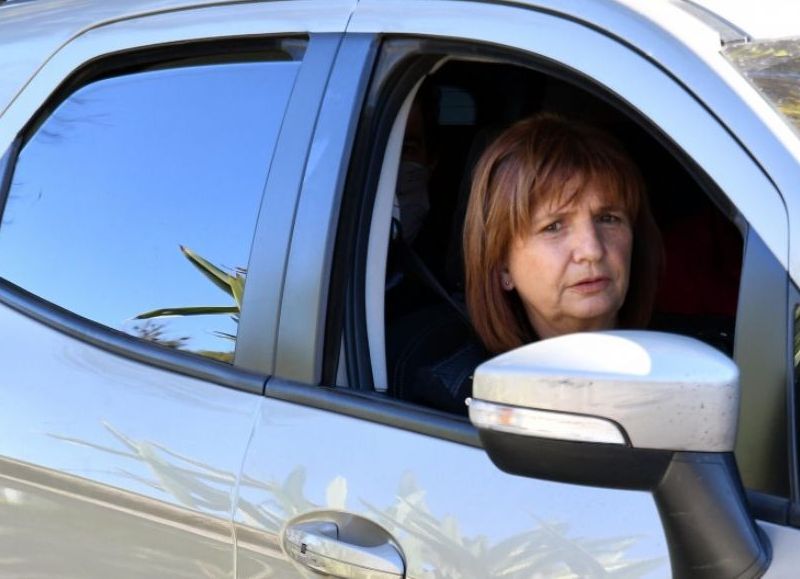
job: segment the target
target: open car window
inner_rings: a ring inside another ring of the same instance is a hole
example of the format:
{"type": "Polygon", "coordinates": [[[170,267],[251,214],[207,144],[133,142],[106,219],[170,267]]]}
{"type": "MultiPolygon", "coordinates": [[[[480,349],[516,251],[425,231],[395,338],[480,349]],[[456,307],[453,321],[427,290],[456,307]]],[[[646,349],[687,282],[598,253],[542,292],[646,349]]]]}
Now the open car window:
{"type": "MultiPolygon", "coordinates": [[[[637,85],[603,70],[581,72],[530,53],[460,41],[384,36],[361,111],[340,217],[332,286],[331,304],[342,303],[342,316],[329,318],[328,372],[323,372],[323,384],[335,383],[391,403],[391,407],[420,410],[419,416],[442,417],[465,424],[467,390],[448,387],[469,381],[473,369],[488,356],[465,318],[461,235],[472,170],[483,149],[508,125],[543,110],[601,127],[621,142],[643,175],[651,207],[664,243],[664,264],[650,328],[701,339],[734,359],[740,369],[744,402],[736,454],[747,486],[785,496],[788,486],[786,463],[778,458],[786,449],[785,434],[786,370],[786,336],[765,334],[764,318],[778,325],[783,318],[780,270],[762,214],[752,209],[752,190],[764,191],[764,211],[774,209],[763,173],[746,163],[741,150],[686,94],[673,95],[690,113],[664,116],[640,98],[637,85]],[[742,175],[735,181],[730,178],[731,166],[718,160],[739,158],[733,170],[742,175]],[[705,148],[697,146],[698,128],[703,126],[705,148]],[[756,340],[765,348],[746,348],[756,340]]],[[[665,78],[664,90],[675,88],[665,78]]]]}
{"type": "Polygon", "coordinates": [[[633,120],[597,96],[577,86],[541,72],[502,63],[478,63],[452,59],[409,92],[396,117],[387,146],[373,212],[366,294],[375,387],[402,399],[453,412],[466,413],[462,400],[452,401],[449,391],[468,379],[470,371],[486,354],[465,317],[463,255],[461,239],[473,168],[484,149],[507,125],[542,110],[600,126],[620,140],[638,165],[646,181],[649,199],[664,242],[664,267],[660,277],[653,320],[647,327],[696,337],[732,356],[743,242],[741,231],[685,166],[633,120]],[[381,359],[381,346],[385,347],[385,361],[381,359]]]}

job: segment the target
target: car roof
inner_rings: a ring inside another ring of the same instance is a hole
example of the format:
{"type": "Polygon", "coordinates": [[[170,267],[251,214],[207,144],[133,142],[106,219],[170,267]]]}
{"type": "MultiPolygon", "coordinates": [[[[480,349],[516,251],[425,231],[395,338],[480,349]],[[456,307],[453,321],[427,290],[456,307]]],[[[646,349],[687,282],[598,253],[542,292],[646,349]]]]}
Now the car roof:
{"type": "MultiPolygon", "coordinates": [[[[50,57],[69,41],[90,29],[110,22],[167,11],[171,11],[213,4],[233,3],[238,0],[11,0],[0,5],[0,37],[3,47],[0,51],[0,114],[23,86],[50,57]]],[[[567,2],[563,0],[511,0],[521,4],[569,14],[580,20],[591,20],[603,10],[602,28],[617,20],[612,14],[636,13],[696,48],[718,50],[720,41],[800,35],[800,3],[793,0],[761,0],[757,3],[747,0],[616,0],[567,2]]]]}
{"type": "Polygon", "coordinates": [[[567,2],[563,0],[511,0],[517,3],[566,13],[573,12],[577,20],[592,20],[592,16],[582,13],[603,10],[629,11],[643,15],[664,29],[680,35],[680,31],[686,21],[685,15],[689,14],[696,20],[715,30],[723,40],[732,35],[738,40],[760,40],[800,36],[800,3],[796,0],[701,0],[612,0],[567,2]]]}

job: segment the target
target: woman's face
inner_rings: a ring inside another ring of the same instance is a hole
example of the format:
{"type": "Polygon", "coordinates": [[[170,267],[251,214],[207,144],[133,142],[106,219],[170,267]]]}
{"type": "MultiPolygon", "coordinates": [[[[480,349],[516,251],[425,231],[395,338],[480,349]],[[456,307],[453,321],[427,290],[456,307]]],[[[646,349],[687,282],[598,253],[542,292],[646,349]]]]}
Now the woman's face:
{"type": "Polygon", "coordinates": [[[632,224],[623,207],[597,186],[589,184],[566,207],[544,201],[534,213],[530,232],[512,241],[500,282],[507,291],[516,290],[524,305],[529,320],[539,337],[545,338],[572,332],[613,328],[628,289],[632,242],[632,224]]]}

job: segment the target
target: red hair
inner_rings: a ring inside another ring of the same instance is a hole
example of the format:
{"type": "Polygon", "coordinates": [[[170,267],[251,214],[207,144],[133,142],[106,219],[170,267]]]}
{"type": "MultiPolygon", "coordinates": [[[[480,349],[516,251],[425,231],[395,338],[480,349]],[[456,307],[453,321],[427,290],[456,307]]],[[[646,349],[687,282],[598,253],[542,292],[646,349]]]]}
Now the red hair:
{"type": "Polygon", "coordinates": [[[544,201],[566,206],[590,184],[611,195],[622,205],[633,225],[633,246],[630,281],[625,301],[618,314],[618,322],[621,327],[645,327],[650,318],[661,261],[661,240],[647,201],[643,181],[637,167],[615,139],[599,129],[547,113],[541,113],[516,123],[507,129],[484,151],[475,168],[464,228],[464,245],[466,300],[474,328],[488,350],[497,353],[509,350],[536,339],[516,292],[503,291],[499,281],[512,241],[529,231],[535,210],[544,201]]]}

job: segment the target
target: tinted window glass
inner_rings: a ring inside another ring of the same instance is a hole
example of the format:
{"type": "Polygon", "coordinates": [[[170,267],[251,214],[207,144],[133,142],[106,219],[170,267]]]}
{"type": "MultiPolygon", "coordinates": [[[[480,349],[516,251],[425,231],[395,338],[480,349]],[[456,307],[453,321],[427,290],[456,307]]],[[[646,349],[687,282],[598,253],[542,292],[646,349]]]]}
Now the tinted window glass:
{"type": "Polygon", "coordinates": [[[299,62],[253,61],[152,70],[104,79],[85,86],[63,101],[31,136],[18,157],[0,230],[0,275],[19,286],[89,319],[163,345],[231,362],[237,328],[238,309],[257,213],[279,127],[299,66],[299,62]]]}

